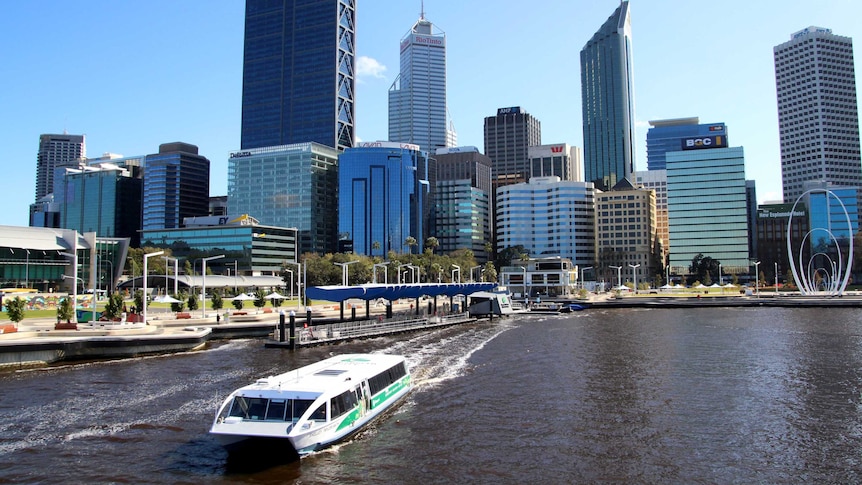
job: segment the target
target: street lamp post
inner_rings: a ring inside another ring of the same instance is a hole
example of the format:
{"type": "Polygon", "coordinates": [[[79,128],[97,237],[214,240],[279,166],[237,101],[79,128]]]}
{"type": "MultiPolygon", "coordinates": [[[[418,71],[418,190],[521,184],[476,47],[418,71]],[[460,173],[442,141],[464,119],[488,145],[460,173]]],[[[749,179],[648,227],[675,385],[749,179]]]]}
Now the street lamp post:
{"type": "Polygon", "coordinates": [[[339,262],[334,263],[342,268],[342,286],[348,286],[349,278],[349,270],[348,265],[359,262],[358,259],[354,261],[350,261],[342,263],[337,263],[339,262]]]}
{"type": "Polygon", "coordinates": [[[719,285],[722,286],[723,286],[722,270],[722,266],[720,262],[718,265],[719,271],[719,285]]]}
{"type": "Polygon", "coordinates": [[[622,287],[621,282],[621,266],[615,266],[609,265],[609,268],[614,269],[616,269],[618,273],[618,284],[617,288],[620,289],[618,288],[622,287]]]}
{"type": "Polygon", "coordinates": [[[471,267],[469,272],[470,276],[470,281],[472,282],[476,282],[475,278],[473,278],[473,270],[483,267],[480,265],[476,265],[478,266],[471,267]]]}
{"type": "Polygon", "coordinates": [[[289,261],[284,261],[284,264],[296,265],[297,267],[296,277],[297,289],[297,307],[298,309],[302,306],[300,304],[302,300],[302,286],[300,278],[303,268],[302,263],[289,261]]]}
{"type": "Polygon", "coordinates": [[[778,261],[774,262],[775,286],[775,293],[777,296],[778,290],[778,269],[777,262],[778,261]]]}
{"type": "Polygon", "coordinates": [[[164,250],[146,254],[143,255],[143,307],[142,312],[144,325],[146,325],[147,321],[148,291],[147,283],[148,263],[148,259],[151,257],[158,256],[164,254],[164,250]]]}
{"type": "MultiPolygon", "coordinates": [[[[73,320],[77,325],[77,279],[78,267],[77,244],[77,237],[73,241],[72,253],[62,252],[60,254],[67,257],[71,257],[73,260],[73,277],[76,278],[73,282],[73,293],[72,300],[73,316],[73,320]]],[[[65,274],[64,277],[65,280],[65,274]]]]}
{"type": "Polygon", "coordinates": [[[289,294],[289,298],[292,299],[293,297],[293,292],[294,284],[293,277],[294,273],[293,270],[284,268],[284,271],[289,273],[290,275],[289,282],[290,280],[289,294]]]}
{"type": "Polygon", "coordinates": [[[455,274],[457,271],[458,275],[458,282],[460,285],[461,275],[461,269],[459,265],[453,264],[452,265],[450,265],[454,268],[452,270],[452,274],[451,278],[453,283],[455,282],[455,274]]]}
{"type": "MultiPolygon", "coordinates": [[[[402,282],[402,275],[401,268],[406,266],[407,267],[411,266],[408,264],[401,264],[397,267],[398,277],[398,283],[401,284],[402,282]]],[[[412,271],[411,274],[412,276],[412,271]]]]}
{"type": "Polygon", "coordinates": [[[638,264],[634,265],[630,264],[628,266],[632,269],[633,273],[634,290],[636,295],[638,293],[637,278],[637,269],[642,265],[638,264]]]}
{"type": "Polygon", "coordinates": [[[202,314],[202,318],[206,318],[206,265],[207,261],[219,259],[226,257],[224,254],[205,258],[202,259],[202,293],[201,298],[202,314]]]}
{"type": "Polygon", "coordinates": [[[390,264],[392,261],[386,261],[388,262],[378,263],[373,265],[373,280],[376,285],[378,283],[377,278],[377,268],[382,266],[384,273],[384,283],[388,285],[388,269],[386,265],[390,264]]]}
{"type": "Polygon", "coordinates": [[[165,275],[166,281],[165,286],[167,289],[167,262],[173,259],[174,265],[174,295],[178,294],[178,259],[173,257],[167,256],[162,256],[166,263],[166,277],[165,275]]]}
{"type": "Polygon", "coordinates": [[[411,271],[411,282],[414,283],[421,283],[420,279],[421,275],[420,271],[420,267],[415,265],[409,265],[408,267],[411,271]]]}
{"type": "Polygon", "coordinates": [[[234,294],[236,297],[237,291],[237,286],[238,266],[238,262],[236,259],[233,263],[234,267],[234,294]]]}
{"type": "Polygon", "coordinates": [[[755,293],[758,297],[759,295],[759,277],[758,268],[760,263],[761,265],[761,261],[758,261],[754,263],[755,269],[755,293]]]}

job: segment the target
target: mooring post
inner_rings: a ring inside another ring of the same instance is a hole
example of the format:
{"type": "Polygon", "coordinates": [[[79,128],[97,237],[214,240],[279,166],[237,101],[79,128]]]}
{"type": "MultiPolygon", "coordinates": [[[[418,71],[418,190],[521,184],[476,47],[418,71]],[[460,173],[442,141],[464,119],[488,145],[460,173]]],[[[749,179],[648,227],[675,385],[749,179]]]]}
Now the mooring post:
{"type": "Polygon", "coordinates": [[[279,312],[279,342],[284,342],[286,337],[285,332],[285,314],[283,310],[279,312]]]}
{"type": "Polygon", "coordinates": [[[308,327],[312,327],[312,310],[310,306],[309,305],[306,309],[306,323],[308,327]]]}
{"type": "Polygon", "coordinates": [[[289,316],[289,328],[290,326],[289,333],[290,331],[289,338],[290,338],[289,343],[289,350],[295,350],[296,342],[296,336],[295,331],[296,327],[295,318],[295,312],[291,309],[289,316]]]}

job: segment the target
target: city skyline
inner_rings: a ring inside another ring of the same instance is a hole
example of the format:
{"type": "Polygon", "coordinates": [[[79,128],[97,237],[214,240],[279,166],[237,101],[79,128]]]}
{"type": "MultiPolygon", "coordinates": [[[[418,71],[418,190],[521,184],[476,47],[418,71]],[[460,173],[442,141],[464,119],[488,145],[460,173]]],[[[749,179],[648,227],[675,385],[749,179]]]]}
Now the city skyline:
{"type": "MultiPolygon", "coordinates": [[[[49,1],[36,6],[25,2],[9,4],[1,24],[6,44],[15,46],[5,65],[11,75],[0,81],[0,102],[8,109],[6,180],[0,224],[26,225],[34,187],[39,135],[53,133],[86,134],[90,158],[109,152],[132,156],[155,152],[160,144],[178,141],[199,145],[201,154],[211,160],[211,195],[227,194],[227,156],[240,145],[244,3],[150,1],[146,5],[93,1],[73,5],[49,1]],[[172,117],[174,107],[185,115],[172,117]]],[[[748,3],[728,1],[718,10],[693,10],[688,2],[670,1],[648,6],[636,0],[631,2],[637,151],[634,170],[646,170],[645,138],[649,120],[697,116],[704,120],[725,122],[734,145],[746,148],[746,178],[756,179],[759,202],[781,199],[781,180],[773,47],[789,40],[791,34],[812,25],[831,29],[837,35],[853,37],[858,30],[853,23],[862,6],[847,0],[824,1],[815,7],[804,1],[748,3]]],[[[448,34],[450,46],[447,59],[449,108],[461,145],[483,146],[483,119],[502,107],[518,105],[542,121],[544,143],[569,143],[583,148],[578,52],[619,4],[616,0],[596,2],[539,1],[525,12],[521,3],[465,4],[447,0],[425,1],[425,15],[448,34]]],[[[398,72],[398,50],[391,40],[403,36],[404,26],[416,20],[421,8],[419,2],[361,2],[357,7],[357,141],[387,139],[387,91],[398,72]]]]}

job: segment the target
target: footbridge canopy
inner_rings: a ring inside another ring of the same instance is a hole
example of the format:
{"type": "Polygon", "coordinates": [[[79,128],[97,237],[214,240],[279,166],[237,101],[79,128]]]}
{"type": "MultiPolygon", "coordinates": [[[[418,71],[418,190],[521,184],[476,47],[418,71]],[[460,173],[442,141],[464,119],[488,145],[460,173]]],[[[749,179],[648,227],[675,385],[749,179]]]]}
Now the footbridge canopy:
{"type": "Polygon", "coordinates": [[[492,291],[498,285],[492,282],[486,283],[438,283],[400,284],[371,284],[352,286],[333,285],[329,286],[313,286],[307,288],[306,296],[312,299],[338,302],[350,299],[375,300],[381,298],[392,301],[404,298],[418,298],[422,296],[434,297],[443,296],[470,295],[477,292],[486,291],[492,291]]]}

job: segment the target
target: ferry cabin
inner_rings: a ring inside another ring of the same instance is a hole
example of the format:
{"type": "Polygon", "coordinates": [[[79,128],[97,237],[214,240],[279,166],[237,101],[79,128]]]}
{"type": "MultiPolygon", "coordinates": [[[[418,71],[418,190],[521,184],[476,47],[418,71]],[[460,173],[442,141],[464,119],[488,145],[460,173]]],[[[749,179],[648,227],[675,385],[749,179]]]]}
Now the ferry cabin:
{"type": "Polygon", "coordinates": [[[357,431],[407,394],[412,386],[405,359],[401,356],[370,354],[349,354],[334,357],[281,375],[260,379],[255,383],[236,390],[224,401],[210,430],[229,451],[237,451],[257,440],[288,440],[296,452],[301,456],[344,439],[357,431]]]}

